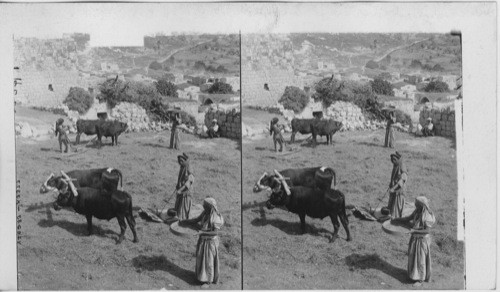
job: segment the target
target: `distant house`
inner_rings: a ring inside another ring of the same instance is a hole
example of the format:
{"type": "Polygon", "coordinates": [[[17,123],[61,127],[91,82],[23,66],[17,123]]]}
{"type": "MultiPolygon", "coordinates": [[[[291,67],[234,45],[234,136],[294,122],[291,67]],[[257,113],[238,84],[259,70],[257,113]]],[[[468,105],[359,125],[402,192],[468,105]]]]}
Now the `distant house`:
{"type": "Polygon", "coordinates": [[[394,88],[393,90],[396,97],[408,98],[409,99],[414,99],[416,90],[416,86],[405,82],[400,82],[392,84],[394,88]]]}
{"type": "Polygon", "coordinates": [[[418,75],[409,75],[408,78],[405,79],[405,81],[411,84],[415,84],[414,85],[423,81],[423,80],[422,76],[418,75]]]}
{"type": "Polygon", "coordinates": [[[184,75],[179,73],[175,73],[174,75],[173,73],[174,77],[173,83],[175,84],[179,84],[185,82],[184,77],[184,75]]]}
{"type": "Polygon", "coordinates": [[[454,75],[442,75],[444,76],[440,76],[439,75],[438,80],[444,82],[449,85],[448,86],[450,90],[455,90],[457,87],[457,82],[458,76],[454,75]]]}

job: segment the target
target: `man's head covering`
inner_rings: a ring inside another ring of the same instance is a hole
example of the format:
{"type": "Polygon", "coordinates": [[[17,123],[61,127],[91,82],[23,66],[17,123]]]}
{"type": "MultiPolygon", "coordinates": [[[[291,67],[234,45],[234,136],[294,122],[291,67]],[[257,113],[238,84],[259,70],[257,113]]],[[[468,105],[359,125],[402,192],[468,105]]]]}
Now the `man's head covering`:
{"type": "Polygon", "coordinates": [[[215,199],[210,197],[208,197],[203,200],[204,205],[209,206],[211,210],[207,212],[202,222],[202,230],[211,231],[215,229],[220,229],[224,223],[224,220],[217,207],[217,204],[215,199]]]}
{"type": "Polygon", "coordinates": [[[432,118],[430,117],[426,119],[428,120],[426,121],[432,121],[432,118]]]}
{"type": "Polygon", "coordinates": [[[276,117],[275,117],[271,120],[271,124],[275,124],[280,120],[276,117]]]}
{"type": "Polygon", "coordinates": [[[178,155],[178,159],[179,163],[182,162],[188,161],[189,157],[184,153],[182,155],[178,155]]]}
{"type": "Polygon", "coordinates": [[[56,121],[56,125],[59,125],[64,123],[64,119],[63,118],[60,118],[56,121]]]}
{"type": "Polygon", "coordinates": [[[415,199],[415,205],[417,206],[421,206],[422,208],[420,212],[418,211],[418,207],[415,211],[415,217],[414,228],[417,227],[432,227],[436,220],[434,215],[430,208],[429,203],[429,199],[424,196],[420,196],[415,199]]]}
{"type": "Polygon", "coordinates": [[[213,123],[217,123],[217,119],[213,119],[212,122],[213,123]]]}
{"type": "Polygon", "coordinates": [[[400,176],[404,173],[408,174],[408,172],[402,156],[399,152],[396,151],[395,153],[390,155],[391,159],[395,159],[395,164],[394,164],[391,176],[391,181],[394,182],[400,179],[400,176]]]}
{"type": "Polygon", "coordinates": [[[179,176],[183,175],[182,176],[186,173],[187,174],[192,174],[191,168],[190,167],[189,158],[184,152],[183,154],[178,156],[178,162],[180,165],[181,167],[179,176]]]}

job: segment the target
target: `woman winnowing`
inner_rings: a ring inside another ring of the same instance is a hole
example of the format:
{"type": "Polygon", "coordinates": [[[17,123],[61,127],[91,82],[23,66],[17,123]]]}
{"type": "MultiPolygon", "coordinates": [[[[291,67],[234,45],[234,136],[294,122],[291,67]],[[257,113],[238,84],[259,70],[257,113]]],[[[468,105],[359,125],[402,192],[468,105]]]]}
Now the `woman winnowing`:
{"type": "Polygon", "coordinates": [[[224,220],[217,207],[215,199],[208,197],[203,202],[204,211],[196,218],[188,220],[182,221],[182,223],[195,223],[199,222],[201,226],[200,230],[201,230],[197,244],[196,251],[196,263],[195,274],[197,279],[204,285],[208,285],[211,283],[217,283],[219,278],[219,257],[218,253],[219,239],[217,233],[224,223],[224,220]]]}
{"type": "Polygon", "coordinates": [[[412,228],[412,234],[409,242],[408,251],[408,261],[407,272],[410,279],[416,282],[415,285],[418,286],[424,281],[429,282],[432,276],[431,255],[430,251],[431,241],[431,237],[428,230],[433,226],[436,220],[434,215],[429,206],[429,201],[425,196],[420,196],[415,199],[415,211],[409,216],[396,219],[393,221],[408,222],[413,219],[412,228]]]}
{"type": "Polygon", "coordinates": [[[386,129],[385,142],[384,147],[388,147],[392,148],[395,146],[393,146],[395,139],[394,129],[393,125],[396,121],[396,119],[393,112],[392,111],[389,115],[388,121],[387,122],[386,129]]]}
{"type": "Polygon", "coordinates": [[[389,192],[390,194],[389,198],[388,207],[390,214],[393,218],[401,218],[405,202],[406,182],[408,178],[408,173],[400,153],[396,152],[395,154],[391,154],[390,156],[393,166],[389,188],[389,192]]]}
{"type": "Polygon", "coordinates": [[[191,195],[191,191],[194,181],[194,176],[190,167],[188,155],[184,154],[178,156],[178,162],[180,167],[176,189],[176,199],[174,208],[179,219],[180,220],[189,219],[189,214],[191,209],[192,201],[191,195]]]}
{"type": "Polygon", "coordinates": [[[277,144],[281,145],[280,146],[280,150],[278,151],[282,152],[283,148],[284,139],[281,133],[281,129],[279,128],[278,123],[279,119],[275,117],[275,118],[272,119],[270,123],[270,134],[273,135],[273,139],[275,151],[277,152],[277,144]]]}

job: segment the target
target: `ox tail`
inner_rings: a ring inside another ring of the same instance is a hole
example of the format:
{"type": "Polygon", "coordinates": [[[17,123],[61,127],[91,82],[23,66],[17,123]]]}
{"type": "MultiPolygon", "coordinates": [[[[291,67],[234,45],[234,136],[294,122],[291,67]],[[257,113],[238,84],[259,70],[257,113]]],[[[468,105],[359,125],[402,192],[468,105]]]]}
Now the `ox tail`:
{"type": "Polygon", "coordinates": [[[345,219],[347,223],[348,225],[349,223],[349,219],[346,213],[346,209],[345,196],[343,193],[341,193],[342,197],[342,212],[345,219]]]}

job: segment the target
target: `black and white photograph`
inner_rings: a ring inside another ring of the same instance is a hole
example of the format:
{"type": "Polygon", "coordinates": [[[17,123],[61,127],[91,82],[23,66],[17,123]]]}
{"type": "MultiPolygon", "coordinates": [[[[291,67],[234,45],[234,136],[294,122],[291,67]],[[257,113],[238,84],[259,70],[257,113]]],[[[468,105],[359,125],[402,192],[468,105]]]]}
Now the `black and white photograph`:
{"type": "Polygon", "coordinates": [[[396,33],[291,33],[242,35],[243,166],[245,178],[243,192],[244,243],[245,251],[253,251],[244,254],[245,289],[409,289],[422,286],[427,289],[464,289],[464,242],[457,235],[457,203],[457,159],[455,143],[455,114],[462,115],[462,58],[460,34],[396,33]]]}
{"type": "Polygon", "coordinates": [[[0,291],[145,290],[493,290],[498,288],[497,200],[498,84],[497,2],[399,2],[234,2],[230,1],[172,2],[51,2],[43,1],[0,3],[0,91],[2,95],[0,153],[0,291]]]}
{"type": "MultiPolygon", "coordinates": [[[[162,32],[160,26],[144,27],[143,43],[135,46],[104,46],[94,45],[92,32],[78,31],[45,37],[14,35],[14,90],[16,145],[16,174],[18,179],[20,201],[17,215],[22,219],[17,248],[18,272],[18,288],[22,290],[101,290],[195,289],[199,287],[217,289],[239,289],[241,285],[240,167],[239,34],[188,33],[169,31],[162,32]]],[[[53,8],[69,13],[85,13],[95,9],[95,13],[105,16],[115,5],[83,5],[50,5],[39,8],[53,8]]],[[[131,13],[138,6],[119,6],[131,13]]],[[[164,9],[169,7],[154,5],[148,9],[164,9]]],[[[168,27],[172,20],[163,20],[163,27],[168,27]]],[[[110,33],[108,42],[112,45],[114,35],[110,33]]]]}

